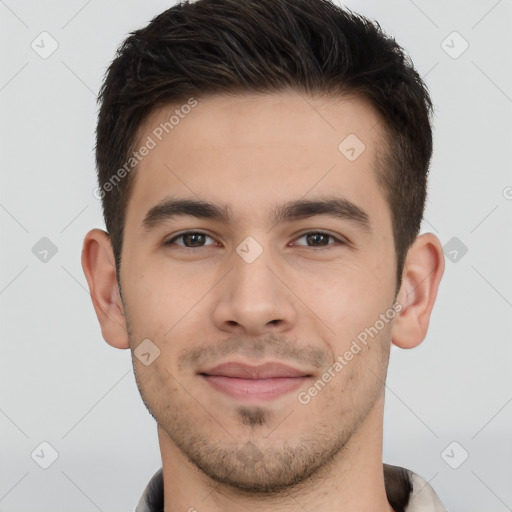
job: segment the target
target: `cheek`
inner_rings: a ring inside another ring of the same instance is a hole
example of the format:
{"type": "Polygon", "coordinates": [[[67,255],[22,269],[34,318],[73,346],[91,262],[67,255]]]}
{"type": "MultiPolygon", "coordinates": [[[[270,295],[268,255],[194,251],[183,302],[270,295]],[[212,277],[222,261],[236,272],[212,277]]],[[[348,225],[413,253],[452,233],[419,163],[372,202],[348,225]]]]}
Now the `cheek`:
{"type": "MultiPolygon", "coordinates": [[[[328,328],[329,333],[324,339],[333,360],[351,350],[359,353],[347,355],[351,359],[335,379],[338,383],[345,382],[349,389],[356,384],[352,380],[357,377],[361,371],[365,373],[367,367],[380,368],[384,362],[384,357],[390,334],[390,317],[386,317],[387,323],[381,320],[381,315],[389,313],[393,297],[393,288],[384,286],[375,279],[374,273],[366,270],[352,268],[347,272],[332,273],[329,281],[322,285],[313,286],[307,296],[310,307],[328,328]]],[[[335,383],[333,389],[339,388],[335,383]]]]}
{"type": "Polygon", "coordinates": [[[332,329],[337,333],[341,333],[352,326],[365,326],[369,321],[373,323],[391,304],[393,287],[390,280],[389,287],[382,269],[372,268],[368,262],[361,262],[360,264],[344,265],[343,264],[317,275],[312,274],[303,279],[302,296],[307,298],[307,303],[322,319],[333,324],[332,329]]]}
{"type": "Polygon", "coordinates": [[[143,273],[135,274],[131,278],[126,290],[126,302],[130,309],[130,315],[136,327],[149,330],[154,337],[162,337],[198,306],[199,299],[205,294],[209,287],[204,275],[200,277],[197,272],[188,274],[184,273],[182,269],[170,268],[163,263],[148,265],[143,273]]]}

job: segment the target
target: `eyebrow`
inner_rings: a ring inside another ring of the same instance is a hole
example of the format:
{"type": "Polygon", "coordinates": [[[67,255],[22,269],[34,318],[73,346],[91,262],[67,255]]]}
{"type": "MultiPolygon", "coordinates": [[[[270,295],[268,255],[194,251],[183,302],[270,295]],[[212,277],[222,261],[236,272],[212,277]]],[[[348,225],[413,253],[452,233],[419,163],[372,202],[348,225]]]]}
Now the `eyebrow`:
{"type": "MultiPolygon", "coordinates": [[[[371,224],[368,214],[361,208],[346,198],[329,196],[324,198],[306,200],[302,199],[288,202],[278,206],[271,212],[272,227],[282,223],[303,219],[319,215],[323,215],[352,222],[364,231],[371,232],[371,224]]],[[[216,221],[226,225],[230,223],[233,217],[228,206],[191,198],[177,198],[169,197],[152,207],[147,213],[142,222],[143,228],[147,231],[151,231],[166,221],[182,216],[188,216],[216,221]]]]}

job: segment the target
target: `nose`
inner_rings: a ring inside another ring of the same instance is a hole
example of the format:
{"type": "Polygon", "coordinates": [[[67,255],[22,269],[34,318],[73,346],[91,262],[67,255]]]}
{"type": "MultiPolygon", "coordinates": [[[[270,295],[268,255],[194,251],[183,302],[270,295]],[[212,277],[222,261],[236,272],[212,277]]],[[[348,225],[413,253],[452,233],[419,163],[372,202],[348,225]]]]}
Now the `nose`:
{"type": "Polygon", "coordinates": [[[217,286],[217,298],[213,315],[217,328],[226,332],[258,336],[263,334],[289,331],[295,324],[297,315],[291,283],[287,285],[287,278],[275,263],[271,261],[271,256],[268,251],[264,251],[255,261],[250,262],[246,261],[236,253],[233,256],[233,266],[226,276],[217,286]]]}

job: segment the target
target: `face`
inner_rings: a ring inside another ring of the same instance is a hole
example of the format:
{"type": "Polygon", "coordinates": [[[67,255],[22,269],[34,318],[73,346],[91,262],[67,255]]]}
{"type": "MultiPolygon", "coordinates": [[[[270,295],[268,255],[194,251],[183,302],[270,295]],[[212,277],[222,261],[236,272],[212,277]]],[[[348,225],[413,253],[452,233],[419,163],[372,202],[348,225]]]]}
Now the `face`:
{"type": "Polygon", "coordinates": [[[383,192],[377,181],[377,147],[383,131],[377,113],[360,98],[320,99],[287,92],[277,94],[223,97],[215,96],[203,99],[166,134],[161,128],[177,107],[157,111],[144,123],[141,144],[151,138],[156,144],[140,162],[127,209],[121,271],[122,296],[132,352],[146,339],[146,364],[133,356],[135,375],[144,403],[157,421],[165,443],[213,479],[247,491],[262,492],[297,484],[343,455],[343,449],[366,423],[378,421],[373,413],[382,400],[391,340],[391,314],[396,282],[391,214],[383,192]]]}

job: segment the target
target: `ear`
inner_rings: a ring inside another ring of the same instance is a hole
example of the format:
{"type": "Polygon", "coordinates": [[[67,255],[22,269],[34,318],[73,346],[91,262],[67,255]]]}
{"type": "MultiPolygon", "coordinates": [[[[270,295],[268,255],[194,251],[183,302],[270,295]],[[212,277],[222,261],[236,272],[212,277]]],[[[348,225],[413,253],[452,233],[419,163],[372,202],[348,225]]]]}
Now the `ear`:
{"type": "Polygon", "coordinates": [[[104,230],[94,229],[87,233],[84,239],[81,258],[82,267],[87,280],[93,305],[100,324],[103,337],[107,343],[116,348],[124,349],[129,348],[129,338],[127,333],[124,309],[120,295],[116,276],[115,261],[109,235],[104,230]]]}
{"type": "Polygon", "coordinates": [[[409,249],[406,258],[402,275],[402,283],[396,299],[398,314],[395,318],[392,330],[392,343],[401,348],[413,348],[419,345],[426,337],[431,313],[436,298],[439,285],[444,272],[445,262],[442,246],[438,238],[433,233],[426,233],[417,237],[409,249]]]}

